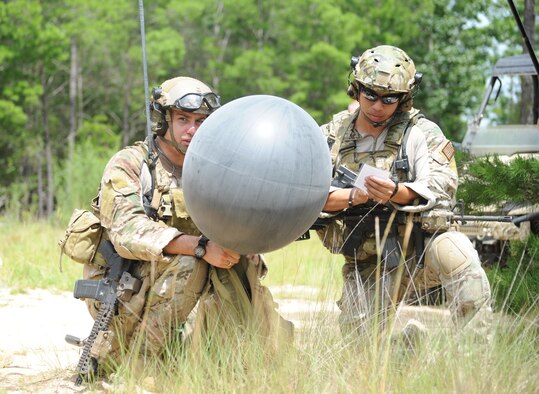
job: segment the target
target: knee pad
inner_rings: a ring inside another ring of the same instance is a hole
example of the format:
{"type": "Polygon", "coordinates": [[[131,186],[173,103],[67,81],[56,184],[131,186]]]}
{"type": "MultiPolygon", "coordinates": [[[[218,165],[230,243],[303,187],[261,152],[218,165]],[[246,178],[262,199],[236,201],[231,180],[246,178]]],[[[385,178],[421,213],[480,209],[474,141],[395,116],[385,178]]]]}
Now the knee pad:
{"type": "Polygon", "coordinates": [[[473,264],[480,264],[479,258],[477,253],[469,239],[464,234],[457,232],[447,232],[435,238],[431,247],[431,262],[435,270],[441,275],[448,277],[455,276],[462,272],[473,264]]]}

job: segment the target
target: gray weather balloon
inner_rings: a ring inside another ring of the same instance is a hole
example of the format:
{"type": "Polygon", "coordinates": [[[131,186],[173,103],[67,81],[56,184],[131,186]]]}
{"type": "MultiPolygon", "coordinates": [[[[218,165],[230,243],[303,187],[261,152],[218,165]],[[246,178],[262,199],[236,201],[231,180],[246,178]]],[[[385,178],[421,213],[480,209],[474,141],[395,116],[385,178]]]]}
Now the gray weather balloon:
{"type": "Polygon", "coordinates": [[[183,172],[183,185],[186,207],[195,224],[210,240],[242,254],[259,253],[275,250],[295,240],[313,224],[326,201],[331,181],[331,162],[327,143],[316,122],[300,107],[282,98],[265,95],[242,97],[223,106],[204,121],[191,142],[185,158],[183,172]]]}

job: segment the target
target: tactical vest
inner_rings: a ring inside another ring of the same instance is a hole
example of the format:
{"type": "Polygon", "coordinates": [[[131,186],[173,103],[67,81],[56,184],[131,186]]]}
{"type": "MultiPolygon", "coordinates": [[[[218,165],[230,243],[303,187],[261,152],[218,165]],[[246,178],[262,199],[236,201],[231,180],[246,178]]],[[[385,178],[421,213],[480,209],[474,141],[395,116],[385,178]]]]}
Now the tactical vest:
{"type": "Polygon", "coordinates": [[[384,149],[379,151],[356,152],[356,139],[344,143],[345,136],[350,136],[353,131],[353,125],[357,114],[339,113],[334,121],[335,127],[334,131],[335,141],[330,141],[331,149],[331,155],[336,167],[343,165],[357,173],[361,164],[365,163],[380,169],[390,171],[394,180],[398,180],[402,182],[408,180],[408,166],[395,165],[395,161],[399,159],[408,161],[405,152],[405,144],[407,133],[412,125],[409,114],[405,112],[396,114],[389,125],[387,135],[384,141],[384,149]]]}
{"type": "MultiPolygon", "coordinates": [[[[183,189],[179,187],[170,187],[171,183],[171,176],[164,168],[160,161],[155,159],[157,154],[154,151],[152,159],[155,163],[155,167],[152,172],[152,167],[148,162],[148,148],[146,143],[139,142],[132,148],[137,150],[144,157],[141,169],[141,177],[142,187],[145,192],[143,198],[156,211],[153,219],[175,228],[183,233],[196,236],[201,235],[188,213],[186,207],[184,198],[183,189]],[[150,179],[151,184],[143,184],[150,179]]],[[[145,203],[145,209],[147,208],[145,203]]]]}
{"type": "MultiPolygon", "coordinates": [[[[387,134],[384,140],[384,149],[377,151],[360,152],[356,150],[357,139],[352,137],[354,132],[353,127],[358,112],[351,114],[345,111],[336,115],[330,127],[330,136],[327,140],[331,147],[331,156],[336,168],[343,165],[355,172],[359,171],[360,166],[364,163],[390,172],[393,180],[403,182],[409,180],[408,172],[409,165],[405,150],[407,135],[413,123],[408,112],[397,113],[389,123],[387,134]],[[330,141],[333,135],[335,140],[330,141]]],[[[375,250],[373,213],[363,219],[353,220],[346,220],[341,224],[334,223],[341,229],[328,228],[328,231],[342,231],[342,239],[339,243],[338,247],[347,260],[356,261],[363,261],[376,254],[375,250]]],[[[382,253],[388,269],[398,265],[399,257],[397,242],[398,233],[396,223],[394,223],[390,231],[382,253]]],[[[389,218],[391,210],[385,207],[388,213],[379,217],[382,223],[389,218]]],[[[356,212],[352,209],[349,213],[354,217],[356,212]]],[[[331,237],[332,242],[336,242],[337,238],[331,237]]]]}

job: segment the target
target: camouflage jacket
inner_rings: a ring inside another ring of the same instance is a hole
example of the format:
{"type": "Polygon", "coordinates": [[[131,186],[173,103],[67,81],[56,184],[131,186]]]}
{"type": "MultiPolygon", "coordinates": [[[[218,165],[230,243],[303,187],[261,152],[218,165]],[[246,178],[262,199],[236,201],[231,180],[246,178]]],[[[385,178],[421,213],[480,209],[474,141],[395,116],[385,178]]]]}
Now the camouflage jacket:
{"type": "MultiPolygon", "coordinates": [[[[413,107],[409,114],[413,124],[419,128],[423,133],[426,140],[429,153],[429,167],[430,173],[428,181],[428,186],[435,198],[435,204],[433,208],[445,210],[451,210],[455,205],[458,182],[458,176],[456,164],[454,156],[454,149],[451,143],[445,136],[439,126],[435,123],[427,119],[419,111],[413,107]]],[[[334,117],[333,124],[340,123],[344,128],[348,128],[356,117],[347,115],[344,111],[334,117]]],[[[327,136],[331,133],[330,127],[331,123],[322,127],[322,129],[327,136]]],[[[335,159],[335,152],[332,151],[332,158],[335,159]]]]}
{"type": "Polygon", "coordinates": [[[127,147],[115,154],[107,164],[102,179],[96,209],[101,222],[118,253],[125,258],[146,261],[166,261],[172,257],[163,255],[163,248],[173,239],[183,233],[194,235],[200,234],[186,211],[181,184],[181,174],[179,181],[164,166],[160,157],[156,162],[154,191],[158,194],[157,209],[160,220],[154,221],[148,217],[143,206],[143,195],[151,191],[151,176],[146,162],[148,148],[146,142],[140,142],[133,146],[127,147]]]}
{"type": "Polygon", "coordinates": [[[321,130],[327,138],[330,147],[333,164],[337,167],[342,163],[353,171],[358,171],[360,163],[367,163],[371,165],[388,171],[393,168],[399,176],[399,180],[422,197],[418,205],[403,205],[391,202],[393,206],[399,210],[411,212],[422,211],[432,208],[435,203],[435,197],[428,187],[429,173],[428,151],[423,133],[410,122],[409,113],[398,113],[377,138],[362,136],[355,131],[353,126],[359,112],[358,108],[354,113],[343,111],[335,115],[330,123],[321,126],[321,130]],[[405,146],[409,168],[407,172],[394,169],[393,163],[405,146]],[[372,139],[373,146],[369,147],[369,143],[364,144],[368,139],[372,139]],[[403,136],[406,129],[406,137],[403,136]]]}
{"type": "Polygon", "coordinates": [[[450,210],[454,207],[458,182],[458,176],[455,158],[454,157],[454,149],[450,141],[446,138],[438,125],[424,117],[419,110],[412,108],[410,115],[414,121],[416,126],[424,133],[426,139],[429,152],[429,166],[430,170],[429,187],[436,197],[436,203],[435,208],[441,209],[450,210]]]}

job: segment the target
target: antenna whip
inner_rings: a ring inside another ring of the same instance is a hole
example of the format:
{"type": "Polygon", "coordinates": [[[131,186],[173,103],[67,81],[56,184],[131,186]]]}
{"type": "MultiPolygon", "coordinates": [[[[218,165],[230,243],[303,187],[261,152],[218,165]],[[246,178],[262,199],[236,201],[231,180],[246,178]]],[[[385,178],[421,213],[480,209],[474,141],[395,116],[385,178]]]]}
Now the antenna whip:
{"type": "Polygon", "coordinates": [[[144,11],[143,0],[139,0],[139,10],[140,28],[141,36],[142,52],[143,74],[144,81],[145,101],[146,125],[147,136],[148,144],[148,156],[150,160],[152,155],[153,142],[151,129],[149,93],[146,54],[144,19],[144,11]]]}

